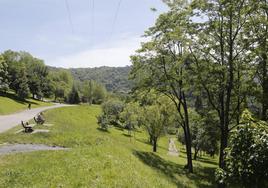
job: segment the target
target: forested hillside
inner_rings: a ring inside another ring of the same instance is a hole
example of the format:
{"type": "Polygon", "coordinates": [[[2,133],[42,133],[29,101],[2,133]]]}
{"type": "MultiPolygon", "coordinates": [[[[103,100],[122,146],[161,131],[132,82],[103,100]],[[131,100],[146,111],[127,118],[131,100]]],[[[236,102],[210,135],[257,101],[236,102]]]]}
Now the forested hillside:
{"type": "Polygon", "coordinates": [[[104,66],[106,67],[90,68],[74,68],[70,69],[71,72],[75,79],[82,81],[89,80],[93,80],[104,85],[108,91],[119,92],[124,92],[124,93],[129,91],[131,87],[131,83],[128,79],[128,75],[131,67],[130,66],[122,67],[108,67],[104,66]]]}
{"type": "Polygon", "coordinates": [[[129,73],[131,68],[130,66],[122,67],[112,67],[102,66],[104,67],[86,68],[74,68],[68,69],[52,67],[48,68],[53,71],[64,70],[70,70],[71,74],[73,75],[74,79],[82,82],[92,80],[97,82],[103,85],[108,90],[106,91],[111,91],[117,93],[126,93],[130,91],[132,83],[128,78],[129,73]]]}

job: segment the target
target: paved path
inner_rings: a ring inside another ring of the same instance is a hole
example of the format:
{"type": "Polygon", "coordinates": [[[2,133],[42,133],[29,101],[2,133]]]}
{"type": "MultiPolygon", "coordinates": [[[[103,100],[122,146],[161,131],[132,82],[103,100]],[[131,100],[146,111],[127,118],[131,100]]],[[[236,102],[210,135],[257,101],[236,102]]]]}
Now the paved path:
{"type": "Polygon", "coordinates": [[[39,113],[46,110],[56,108],[68,106],[72,106],[74,105],[58,104],[54,104],[56,105],[44,107],[34,108],[30,110],[26,110],[18,113],[7,115],[0,115],[0,133],[4,132],[16,126],[22,122],[20,121],[27,121],[31,119],[39,113]]]}
{"type": "Polygon", "coordinates": [[[169,146],[168,153],[169,155],[178,156],[179,154],[179,153],[176,147],[174,138],[170,138],[169,141],[169,146]]]}
{"type": "Polygon", "coordinates": [[[0,155],[4,154],[17,153],[24,152],[28,152],[44,150],[67,150],[70,148],[66,148],[57,146],[49,146],[41,144],[16,144],[14,145],[4,145],[0,147],[0,155]]]}

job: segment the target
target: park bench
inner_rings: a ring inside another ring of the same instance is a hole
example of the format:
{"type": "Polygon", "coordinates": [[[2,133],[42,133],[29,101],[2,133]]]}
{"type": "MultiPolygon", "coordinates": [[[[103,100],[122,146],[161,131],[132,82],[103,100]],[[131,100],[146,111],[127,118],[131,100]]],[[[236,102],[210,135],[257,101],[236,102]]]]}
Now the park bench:
{"type": "Polygon", "coordinates": [[[35,120],[36,124],[40,124],[41,125],[45,123],[45,120],[42,115],[39,114],[37,117],[34,117],[34,122],[35,120]]]}
{"type": "Polygon", "coordinates": [[[33,128],[31,125],[30,127],[27,121],[25,125],[23,121],[21,121],[21,125],[23,126],[24,130],[24,132],[29,133],[33,132],[33,128]]]}

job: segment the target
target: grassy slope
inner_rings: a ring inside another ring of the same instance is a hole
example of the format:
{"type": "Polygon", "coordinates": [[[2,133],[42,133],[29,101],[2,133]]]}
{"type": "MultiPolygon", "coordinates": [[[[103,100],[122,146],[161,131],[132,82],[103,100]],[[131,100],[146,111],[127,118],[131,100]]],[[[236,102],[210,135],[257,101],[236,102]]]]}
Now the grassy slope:
{"type": "Polygon", "coordinates": [[[28,108],[28,104],[31,103],[31,107],[34,108],[44,106],[48,106],[52,104],[50,103],[44,102],[36,100],[30,99],[24,100],[26,101],[21,100],[13,94],[11,93],[9,93],[5,95],[7,96],[1,96],[0,94],[0,115],[2,115],[14,113],[19,111],[24,110],[28,108]]]}
{"type": "MultiPolygon", "coordinates": [[[[146,142],[146,136],[142,133],[136,133],[135,139],[127,136],[126,132],[113,128],[108,133],[97,129],[96,116],[100,111],[99,106],[79,106],[77,107],[54,109],[45,113],[46,118],[50,123],[54,123],[49,133],[40,133],[32,135],[22,133],[16,136],[14,133],[20,126],[0,135],[0,143],[8,142],[13,143],[44,143],[50,145],[58,145],[73,148],[68,151],[42,151],[20,154],[16,154],[0,156],[0,187],[97,187],[202,187],[215,187],[213,173],[215,167],[215,162],[211,159],[203,159],[203,162],[194,162],[195,172],[194,176],[186,173],[183,168],[186,162],[185,154],[181,152],[179,157],[167,156],[167,146],[168,142],[167,138],[161,138],[158,153],[154,154],[150,152],[152,148],[146,142]]],[[[179,150],[182,151],[182,145],[179,150]]]]}

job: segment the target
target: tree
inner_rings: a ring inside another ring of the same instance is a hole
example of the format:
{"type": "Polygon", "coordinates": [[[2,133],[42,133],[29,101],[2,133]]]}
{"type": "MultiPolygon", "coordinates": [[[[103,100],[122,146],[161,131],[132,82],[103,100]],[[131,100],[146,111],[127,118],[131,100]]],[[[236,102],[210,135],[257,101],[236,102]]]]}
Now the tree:
{"type": "Polygon", "coordinates": [[[91,79],[88,84],[88,87],[85,87],[86,91],[85,89],[85,95],[83,96],[86,96],[90,105],[92,104],[93,98],[93,83],[91,79]]]}
{"type": "Polygon", "coordinates": [[[26,72],[26,71],[24,67],[19,71],[18,75],[18,79],[15,82],[16,85],[18,85],[17,92],[18,96],[22,99],[26,99],[24,98],[28,97],[30,91],[28,86],[26,72]]]}
{"type": "Polygon", "coordinates": [[[18,80],[20,79],[21,80],[20,76],[21,74],[21,69],[25,68],[24,64],[22,63],[20,63],[20,56],[18,52],[14,52],[14,51],[9,50],[2,53],[3,58],[4,56],[4,61],[6,62],[8,69],[8,71],[7,69],[9,75],[8,80],[10,89],[13,89],[17,94],[20,87],[19,85],[20,83],[18,80]]]}
{"type": "Polygon", "coordinates": [[[75,86],[73,86],[71,91],[68,96],[68,102],[71,104],[78,104],[80,101],[80,99],[78,91],[75,86]]]}
{"type": "Polygon", "coordinates": [[[193,110],[190,110],[189,114],[190,118],[190,127],[192,135],[192,146],[194,149],[194,155],[193,159],[196,160],[197,160],[197,155],[199,152],[199,151],[203,149],[205,144],[206,144],[207,139],[203,120],[201,116],[193,110]]]}
{"type": "Polygon", "coordinates": [[[54,92],[55,100],[58,98],[63,98],[67,99],[68,97],[67,95],[69,94],[72,88],[73,84],[73,80],[72,76],[70,72],[66,70],[61,70],[57,71],[50,71],[48,77],[51,81],[51,87],[54,88],[54,92]]]}
{"type": "Polygon", "coordinates": [[[254,187],[267,187],[268,183],[268,171],[267,167],[268,163],[268,131],[267,124],[264,122],[255,120],[251,115],[249,111],[246,110],[243,114],[241,124],[232,131],[229,144],[225,151],[226,151],[226,155],[224,159],[226,163],[226,168],[223,170],[218,168],[217,175],[218,181],[235,184],[242,185],[249,188],[254,187]]]}
{"type": "Polygon", "coordinates": [[[261,103],[261,119],[263,120],[267,120],[268,118],[268,61],[267,57],[268,45],[268,11],[267,13],[268,2],[265,0],[259,0],[253,2],[255,3],[251,5],[253,6],[255,11],[250,15],[250,19],[249,20],[250,24],[248,30],[249,30],[253,31],[254,35],[251,35],[251,43],[254,43],[253,52],[254,52],[254,56],[256,56],[254,64],[255,64],[256,75],[256,79],[259,86],[260,86],[258,98],[260,103],[261,103]]]}
{"type": "Polygon", "coordinates": [[[131,72],[131,77],[134,81],[134,88],[141,90],[144,89],[153,89],[160,93],[164,94],[170,98],[176,108],[179,118],[179,124],[183,129],[185,137],[187,156],[187,168],[189,172],[193,172],[192,157],[191,149],[192,143],[189,121],[188,106],[189,99],[187,94],[191,93],[192,87],[191,78],[188,73],[189,73],[188,64],[189,64],[188,57],[189,53],[184,50],[188,49],[187,34],[188,27],[187,25],[189,18],[189,8],[187,2],[177,0],[178,6],[167,13],[160,15],[154,27],[150,28],[145,35],[151,40],[143,44],[137,55],[131,57],[133,66],[131,72]]]}
{"type": "Polygon", "coordinates": [[[215,130],[215,128],[214,124],[206,124],[206,118],[202,119],[197,118],[198,122],[191,123],[191,128],[193,144],[192,143],[194,150],[194,160],[197,160],[197,156],[199,152],[203,151],[207,153],[211,156],[213,157],[218,151],[218,130],[215,130]]]}
{"type": "Polygon", "coordinates": [[[22,93],[26,92],[26,83],[20,84],[25,81],[20,76],[25,73],[21,72],[25,72],[26,77],[28,86],[33,98],[38,97],[36,98],[41,98],[45,95],[47,96],[51,94],[52,86],[53,85],[49,82],[51,81],[48,77],[48,69],[43,62],[43,61],[34,57],[30,54],[26,52],[17,52],[9,50],[5,51],[2,55],[7,65],[7,70],[9,74],[8,76],[8,80],[10,84],[10,88],[14,90],[17,94],[19,92],[20,96],[27,95],[22,93]],[[20,89],[23,88],[25,89],[20,89]]]}
{"type": "Polygon", "coordinates": [[[33,98],[37,97],[38,99],[42,98],[45,92],[48,93],[45,90],[49,89],[49,84],[48,73],[49,75],[48,69],[45,65],[42,60],[32,57],[30,54],[26,53],[23,54],[22,62],[25,62],[25,64],[27,68],[27,76],[29,81],[28,82],[29,88],[33,98]]]}
{"type": "Polygon", "coordinates": [[[106,129],[111,125],[117,126],[121,126],[120,121],[120,113],[123,111],[124,107],[124,103],[121,101],[117,99],[112,99],[105,102],[101,105],[102,109],[102,113],[98,116],[98,121],[101,127],[102,127],[105,129],[106,129]]]}
{"type": "Polygon", "coordinates": [[[165,132],[165,127],[167,127],[168,126],[167,121],[168,121],[168,117],[166,109],[158,105],[150,105],[152,106],[147,106],[143,107],[142,115],[140,112],[140,116],[141,122],[149,136],[153,146],[153,152],[156,152],[157,150],[157,143],[161,135],[162,136],[165,132]]]}
{"type": "Polygon", "coordinates": [[[45,78],[44,79],[44,83],[43,81],[41,85],[42,87],[42,92],[43,96],[49,98],[53,96],[54,92],[54,87],[52,81],[49,76],[45,78]]]}
{"type": "Polygon", "coordinates": [[[130,137],[131,136],[131,132],[136,128],[141,126],[140,116],[140,112],[141,108],[139,104],[136,102],[130,102],[125,105],[124,109],[120,114],[120,122],[124,124],[125,129],[127,129],[129,133],[130,137]]]}
{"type": "Polygon", "coordinates": [[[55,100],[56,102],[58,98],[64,98],[65,94],[64,89],[62,88],[57,87],[54,92],[55,100]]]}
{"type": "Polygon", "coordinates": [[[106,114],[102,113],[101,115],[97,116],[98,121],[98,125],[99,124],[101,129],[107,131],[110,125],[110,123],[109,116],[106,114]]]}
{"type": "MultiPolygon", "coordinates": [[[[224,157],[224,150],[227,146],[229,133],[237,124],[246,101],[247,94],[250,90],[248,86],[248,82],[252,82],[253,78],[249,71],[249,62],[252,60],[248,51],[253,44],[249,42],[249,37],[246,31],[249,16],[252,10],[250,7],[250,1],[238,0],[240,1],[196,1],[191,2],[194,15],[198,19],[202,20],[201,16],[206,18],[199,23],[192,23],[195,29],[190,31],[191,41],[191,45],[189,49],[192,55],[192,60],[195,64],[196,68],[194,75],[197,75],[195,80],[202,86],[207,95],[210,105],[217,113],[219,120],[219,126],[221,134],[220,141],[220,145],[219,166],[224,169],[225,168],[224,157]]],[[[219,185],[221,188],[225,185],[219,185]]]]}
{"type": "Polygon", "coordinates": [[[93,95],[92,93],[93,99],[93,103],[96,104],[100,104],[105,100],[107,93],[106,89],[100,84],[99,83],[95,83],[94,88],[92,88],[93,90],[93,95]]]}
{"type": "Polygon", "coordinates": [[[107,93],[107,92],[103,85],[100,84],[92,80],[88,81],[86,81],[82,83],[80,82],[82,87],[81,88],[81,92],[83,96],[82,97],[84,102],[88,102],[90,104],[100,104],[105,100],[107,93]]]}
{"type": "Polygon", "coordinates": [[[5,61],[2,55],[0,55],[0,92],[5,92],[9,89],[8,72],[8,66],[5,61]]]}

